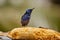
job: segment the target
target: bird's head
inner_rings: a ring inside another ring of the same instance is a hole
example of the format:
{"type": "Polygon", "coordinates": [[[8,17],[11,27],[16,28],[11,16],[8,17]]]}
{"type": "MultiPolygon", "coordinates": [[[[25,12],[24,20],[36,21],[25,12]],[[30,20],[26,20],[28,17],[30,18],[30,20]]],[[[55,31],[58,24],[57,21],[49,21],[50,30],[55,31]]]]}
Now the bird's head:
{"type": "Polygon", "coordinates": [[[30,12],[32,12],[34,8],[30,9],[27,9],[26,12],[30,14],[32,13],[30,12]]]}

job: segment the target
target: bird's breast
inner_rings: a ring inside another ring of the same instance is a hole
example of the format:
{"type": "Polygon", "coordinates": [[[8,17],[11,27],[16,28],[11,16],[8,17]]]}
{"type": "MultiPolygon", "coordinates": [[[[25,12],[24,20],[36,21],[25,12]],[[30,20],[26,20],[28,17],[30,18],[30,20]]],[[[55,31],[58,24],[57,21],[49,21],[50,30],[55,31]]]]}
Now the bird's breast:
{"type": "Polygon", "coordinates": [[[30,18],[30,16],[26,15],[22,17],[22,19],[23,21],[31,19],[30,18]]]}

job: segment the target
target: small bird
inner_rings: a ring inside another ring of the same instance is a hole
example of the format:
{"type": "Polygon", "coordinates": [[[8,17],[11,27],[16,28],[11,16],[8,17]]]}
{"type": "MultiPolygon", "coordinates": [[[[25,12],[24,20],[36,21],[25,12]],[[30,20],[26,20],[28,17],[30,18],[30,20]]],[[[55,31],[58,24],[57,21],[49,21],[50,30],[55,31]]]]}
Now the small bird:
{"type": "Polygon", "coordinates": [[[27,9],[25,13],[21,18],[21,22],[22,26],[24,26],[28,25],[29,21],[31,17],[31,14],[34,8],[30,9],[27,9]]]}

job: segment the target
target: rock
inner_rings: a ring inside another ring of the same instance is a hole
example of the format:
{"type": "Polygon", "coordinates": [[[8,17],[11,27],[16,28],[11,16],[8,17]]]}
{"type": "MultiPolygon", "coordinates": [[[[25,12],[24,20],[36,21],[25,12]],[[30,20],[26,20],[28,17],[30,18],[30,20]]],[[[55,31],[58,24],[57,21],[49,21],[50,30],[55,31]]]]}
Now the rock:
{"type": "Polygon", "coordinates": [[[19,28],[15,28],[9,32],[8,33],[8,37],[12,38],[12,39],[16,40],[20,39],[18,40],[60,40],[60,33],[56,31],[50,29],[42,28],[30,27],[23,27],[19,28]]]}
{"type": "Polygon", "coordinates": [[[12,40],[12,39],[6,36],[0,36],[0,40],[12,40]]]}
{"type": "Polygon", "coordinates": [[[13,40],[7,36],[8,32],[4,32],[0,31],[0,40],[13,40]]]}

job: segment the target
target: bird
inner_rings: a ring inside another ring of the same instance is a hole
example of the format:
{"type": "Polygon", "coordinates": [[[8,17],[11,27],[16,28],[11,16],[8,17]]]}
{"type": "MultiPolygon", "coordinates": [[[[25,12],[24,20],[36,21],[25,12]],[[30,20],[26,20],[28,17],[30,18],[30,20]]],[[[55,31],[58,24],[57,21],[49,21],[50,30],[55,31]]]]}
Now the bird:
{"type": "Polygon", "coordinates": [[[27,26],[31,17],[31,14],[34,8],[30,9],[27,9],[25,13],[24,14],[23,16],[22,14],[21,21],[22,26],[27,26]]]}

